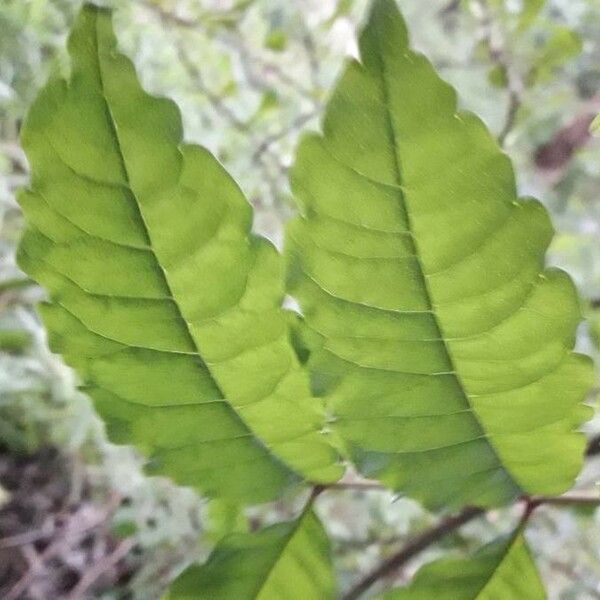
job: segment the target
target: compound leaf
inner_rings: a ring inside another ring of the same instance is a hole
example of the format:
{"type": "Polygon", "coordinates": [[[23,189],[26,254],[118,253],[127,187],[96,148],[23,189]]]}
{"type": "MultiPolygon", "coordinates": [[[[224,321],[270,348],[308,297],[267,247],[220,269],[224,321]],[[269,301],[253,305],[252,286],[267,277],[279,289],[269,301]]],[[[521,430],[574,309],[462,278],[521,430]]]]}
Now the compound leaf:
{"type": "Polygon", "coordinates": [[[580,467],[585,440],[576,430],[589,413],[581,403],[594,378],[589,358],[571,352],[581,311],[570,277],[558,270],[544,268],[545,252],[554,232],[545,208],[533,199],[518,199],[512,165],[480,120],[470,113],[458,111],[455,91],[438,77],[428,60],[409,49],[406,28],[393,0],[376,0],[360,41],[361,61],[350,60],[326,109],[322,134],[310,134],[301,142],[293,168],[292,187],[302,213],[287,230],[289,292],[300,302],[306,325],[321,339],[308,360],[316,392],[324,396],[333,415],[334,427],[362,472],[433,505],[472,503],[488,505],[505,502],[522,493],[558,494],[570,486],[580,467]]]}
{"type": "Polygon", "coordinates": [[[109,11],[87,4],[76,21],[68,44],[72,65],[69,81],[53,78],[41,92],[30,111],[21,134],[32,169],[31,188],[19,194],[28,225],[18,253],[22,268],[49,289],[50,301],[41,311],[50,334],[50,345],[78,370],[116,442],[135,443],[150,455],[154,471],[170,475],[180,483],[197,486],[207,494],[256,501],[274,497],[287,483],[303,478],[326,480],[339,476],[336,456],[321,433],[323,412],[319,399],[311,398],[308,381],[288,340],[286,315],[280,308],[283,296],[280,257],[270,242],[251,234],[252,209],[230,177],[206,149],[182,143],[181,117],[173,102],[149,96],[139,85],[132,63],[117,51],[109,11]]]}

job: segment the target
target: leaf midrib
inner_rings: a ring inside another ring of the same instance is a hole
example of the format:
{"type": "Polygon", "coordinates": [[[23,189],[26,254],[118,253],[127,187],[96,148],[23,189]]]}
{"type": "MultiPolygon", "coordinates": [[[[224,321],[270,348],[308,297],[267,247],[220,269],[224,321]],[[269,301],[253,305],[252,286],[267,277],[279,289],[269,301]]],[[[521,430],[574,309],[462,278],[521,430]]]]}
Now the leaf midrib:
{"type": "Polygon", "coordinates": [[[288,547],[299,530],[305,519],[308,515],[312,508],[313,498],[311,497],[289,533],[287,538],[281,548],[281,550],[271,566],[265,575],[262,582],[256,590],[256,599],[260,600],[260,595],[263,593],[277,566],[280,562],[288,547]]]}
{"type": "Polygon", "coordinates": [[[477,592],[474,600],[478,600],[481,596],[492,583],[502,563],[508,556],[514,547],[520,535],[522,535],[522,526],[519,526],[512,536],[512,538],[507,541],[506,545],[498,559],[494,568],[486,580],[477,592]]]}
{"type": "Polygon", "coordinates": [[[195,356],[199,357],[209,374],[212,381],[223,400],[235,416],[250,434],[255,442],[266,451],[270,459],[283,468],[290,472],[295,472],[288,464],[284,462],[260,439],[235,408],[227,399],[226,395],[216,379],[210,367],[202,358],[202,354],[191,332],[187,321],[172,290],[163,267],[155,252],[150,231],[136,194],[132,188],[125,158],[122,151],[120,140],[109,102],[105,92],[102,65],[99,47],[99,36],[98,29],[99,21],[96,17],[94,25],[94,49],[98,72],[98,79],[102,98],[107,114],[111,135],[114,139],[118,155],[123,171],[127,187],[135,201],[136,206],[150,250],[160,271],[160,275],[185,331],[186,335],[195,351],[195,356]]]}
{"type": "Polygon", "coordinates": [[[385,116],[385,124],[393,155],[392,164],[394,171],[394,177],[398,196],[403,206],[408,230],[410,234],[408,242],[415,257],[420,277],[426,296],[427,305],[431,315],[446,357],[451,368],[451,372],[460,389],[466,405],[470,410],[474,419],[495,456],[499,465],[505,472],[517,489],[521,489],[502,461],[498,452],[487,433],[485,428],[469,398],[456,366],[454,359],[447,345],[445,335],[432,301],[432,295],[420,255],[416,238],[413,231],[410,211],[405,198],[405,193],[402,187],[402,176],[398,153],[398,146],[390,106],[390,94],[386,68],[385,55],[379,43],[383,36],[377,35],[377,55],[383,100],[383,105],[385,116]]]}

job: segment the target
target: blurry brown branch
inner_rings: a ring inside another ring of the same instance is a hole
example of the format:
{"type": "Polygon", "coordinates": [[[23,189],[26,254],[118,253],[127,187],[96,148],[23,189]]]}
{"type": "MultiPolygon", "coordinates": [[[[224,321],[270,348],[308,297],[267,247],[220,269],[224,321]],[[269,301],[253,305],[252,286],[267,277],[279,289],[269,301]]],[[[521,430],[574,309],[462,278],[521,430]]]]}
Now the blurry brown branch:
{"type": "Polygon", "coordinates": [[[200,70],[196,65],[189,57],[179,43],[176,48],[178,58],[196,88],[206,97],[213,108],[231,126],[241,132],[247,132],[248,128],[246,123],[239,119],[235,113],[228,107],[219,94],[209,89],[205,82],[200,70]]]}
{"type": "MultiPolygon", "coordinates": [[[[470,521],[485,514],[485,510],[481,507],[467,506],[458,513],[444,518],[436,525],[416,536],[359,581],[343,596],[341,600],[356,600],[373,585],[380,580],[395,574],[397,570],[421,552],[470,521]]],[[[525,526],[535,509],[543,505],[552,506],[570,506],[577,505],[600,506],[600,495],[567,494],[562,496],[538,496],[524,497],[518,500],[524,503],[524,510],[520,521],[519,528],[525,526]]]]}
{"type": "Polygon", "coordinates": [[[575,152],[585,145],[591,136],[590,130],[590,126],[595,116],[594,112],[578,115],[555,133],[549,141],[538,147],[535,154],[535,163],[537,168],[546,171],[550,171],[563,170],[572,158],[575,152]]]}
{"type": "Polygon", "coordinates": [[[0,547],[6,548],[23,545],[22,552],[29,555],[31,566],[6,594],[3,600],[19,600],[35,579],[42,575],[46,568],[46,564],[57,555],[81,542],[90,532],[106,526],[118,505],[119,499],[115,494],[109,501],[106,507],[97,514],[88,514],[87,507],[82,507],[81,511],[72,513],[62,528],[54,526],[45,528],[49,535],[45,538],[52,541],[42,552],[38,553],[33,543],[44,538],[40,536],[43,531],[32,532],[28,540],[24,534],[19,540],[16,536],[0,540],[0,547]]]}
{"type": "Polygon", "coordinates": [[[461,0],[450,0],[450,2],[439,10],[439,14],[444,15],[448,15],[456,11],[460,8],[461,0]]]}
{"type": "Polygon", "coordinates": [[[586,449],[586,457],[594,457],[600,454],[600,434],[597,434],[589,439],[586,449]]]}
{"type": "Polygon", "coordinates": [[[81,600],[89,596],[88,593],[90,589],[102,575],[110,569],[116,566],[135,546],[135,542],[133,538],[128,538],[121,541],[113,551],[94,564],[92,568],[85,572],[75,587],[68,596],[67,600],[81,600]]]}
{"type": "Polygon", "coordinates": [[[567,494],[562,496],[532,496],[527,501],[531,506],[535,507],[543,505],[556,506],[562,506],[585,505],[597,506],[600,505],[600,495],[598,494],[591,495],[571,494],[567,494]]]}
{"type": "Polygon", "coordinates": [[[456,514],[443,519],[435,526],[416,536],[398,551],[361,579],[343,596],[341,600],[356,600],[376,582],[394,573],[402,566],[422,551],[468,522],[484,514],[484,510],[477,507],[466,507],[456,514]]]}
{"type": "Polygon", "coordinates": [[[534,159],[536,167],[551,184],[555,184],[561,181],[564,177],[565,172],[576,153],[588,143],[591,137],[590,126],[600,108],[600,92],[586,102],[575,116],[553,134],[549,140],[537,148],[534,159]]]}
{"type": "Polygon", "coordinates": [[[501,70],[506,79],[506,85],[508,92],[508,105],[504,124],[498,135],[498,141],[502,147],[515,124],[517,116],[522,103],[522,96],[524,88],[524,82],[518,70],[514,68],[507,50],[506,41],[498,25],[495,21],[486,0],[477,0],[472,4],[480,25],[482,40],[486,45],[490,60],[494,66],[501,70]]]}
{"type": "Polygon", "coordinates": [[[257,159],[268,150],[274,144],[278,141],[286,137],[293,132],[301,129],[310,121],[320,114],[320,109],[316,109],[306,113],[298,115],[289,125],[270,135],[264,138],[252,155],[253,160],[257,159]]]}
{"type": "Polygon", "coordinates": [[[336,483],[328,484],[326,489],[331,490],[348,490],[367,491],[371,490],[384,491],[391,491],[381,484],[375,481],[364,481],[357,481],[345,482],[341,481],[336,483]]]}

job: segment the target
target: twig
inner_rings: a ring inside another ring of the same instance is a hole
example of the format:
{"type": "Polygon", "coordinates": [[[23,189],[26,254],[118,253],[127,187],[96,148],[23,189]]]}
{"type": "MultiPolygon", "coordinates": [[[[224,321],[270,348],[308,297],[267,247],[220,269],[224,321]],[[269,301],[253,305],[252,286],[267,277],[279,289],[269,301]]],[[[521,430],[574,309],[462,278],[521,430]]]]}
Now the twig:
{"type": "MultiPolygon", "coordinates": [[[[71,543],[104,524],[110,519],[118,505],[119,497],[116,493],[111,498],[105,509],[100,517],[79,527],[71,528],[67,526],[60,537],[51,543],[39,556],[39,564],[42,566],[60,550],[62,544],[67,543],[71,543]]],[[[2,600],[18,600],[36,578],[40,568],[30,568],[14,585],[2,600]]]]}
{"type": "MultiPolygon", "coordinates": [[[[437,525],[416,536],[397,552],[383,562],[375,569],[364,577],[343,596],[342,600],[356,600],[377,581],[391,574],[419,553],[442,538],[485,512],[483,508],[467,506],[460,513],[446,518],[437,525]]],[[[582,505],[600,506],[600,496],[573,495],[555,496],[527,496],[520,499],[525,503],[525,508],[519,524],[520,528],[524,527],[535,510],[542,505],[557,506],[582,505]]]]}
{"type": "Polygon", "coordinates": [[[256,161],[276,142],[297,130],[301,129],[305,124],[314,118],[320,113],[321,107],[318,108],[307,113],[298,115],[289,125],[270,135],[264,138],[260,145],[257,147],[252,156],[252,160],[256,161]]]}
{"type": "Polygon", "coordinates": [[[460,7],[461,0],[451,0],[448,4],[440,9],[439,8],[438,14],[445,16],[450,14],[458,10],[460,7]]]}
{"type": "Polygon", "coordinates": [[[0,282],[0,295],[10,291],[20,290],[20,289],[35,285],[36,285],[34,281],[28,278],[18,277],[8,279],[0,282]]]}
{"type": "Polygon", "coordinates": [[[374,481],[357,481],[345,482],[342,481],[326,485],[326,490],[349,490],[368,491],[372,490],[381,491],[391,491],[390,489],[374,481]]]}
{"type": "Polygon", "coordinates": [[[596,434],[596,435],[589,439],[586,449],[585,454],[586,457],[594,457],[600,454],[600,434],[596,434]]]}
{"type": "Polygon", "coordinates": [[[86,572],[68,596],[66,600],[84,600],[87,591],[92,587],[99,577],[109,569],[113,567],[128,554],[135,545],[135,541],[132,537],[121,541],[121,542],[111,554],[105,557],[94,565],[91,569],[86,572]]]}
{"type": "Polygon", "coordinates": [[[374,570],[364,577],[343,596],[341,600],[356,600],[378,580],[391,574],[426,548],[473,519],[484,514],[484,510],[478,507],[468,506],[457,514],[445,518],[437,525],[416,536],[397,552],[383,562],[374,570]]]}
{"type": "Polygon", "coordinates": [[[574,495],[565,494],[567,495],[552,497],[554,496],[533,496],[528,499],[528,503],[534,507],[545,505],[558,506],[581,505],[600,505],[600,495],[574,495]]]}
{"type": "Polygon", "coordinates": [[[509,100],[504,124],[498,136],[499,145],[504,146],[507,137],[514,127],[519,110],[521,106],[524,83],[520,74],[513,67],[506,52],[506,43],[495,24],[486,0],[477,0],[473,5],[477,11],[482,33],[482,38],[488,49],[488,54],[492,63],[503,71],[506,77],[509,100]]]}
{"type": "Polygon", "coordinates": [[[306,31],[302,37],[302,44],[306,53],[312,85],[313,89],[318,90],[320,86],[319,83],[319,61],[314,40],[310,32],[306,31]]]}
{"type": "MultiPolygon", "coordinates": [[[[278,64],[268,61],[252,52],[247,46],[242,43],[240,34],[235,32],[231,33],[224,30],[218,31],[214,30],[214,39],[236,52],[246,72],[252,72],[253,65],[260,65],[263,71],[269,72],[276,76],[280,82],[291,87],[309,100],[314,102],[314,96],[311,90],[307,89],[299,82],[289,76],[278,64]]],[[[138,4],[153,12],[163,21],[191,30],[206,30],[206,26],[202,22],[208,17],[204,15],[194,21],[183,18],[176,14],[166,10],[160,6],[146,0],[139,0],[138,4]]],[[[269,87],[266,83],[259,87],[269,87]]]]}
{"type": "Polygon", "coordinates": [[[23,533],[5,537],[0,539],[0,550],[10,548],[26,545],[52,536],[56,529],[52,521],[46,521],[41,528],[31,531],[27,531],[23,533]]]}

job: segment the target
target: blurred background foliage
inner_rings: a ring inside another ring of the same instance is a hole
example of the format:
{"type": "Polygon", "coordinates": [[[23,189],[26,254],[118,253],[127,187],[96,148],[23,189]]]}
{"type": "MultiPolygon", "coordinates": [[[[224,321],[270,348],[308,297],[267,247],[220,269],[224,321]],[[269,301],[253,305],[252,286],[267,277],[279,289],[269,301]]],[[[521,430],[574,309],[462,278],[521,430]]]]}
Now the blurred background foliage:
{"type": "MultiPolygon", "coordinates": [[[[27,183],[27,164],[18,144],[18,130],[29,103],[50,72],[67,70],[64,41],[80,0],[3,0],[0,4],[0,462],[0,482],[14,467],[15,456],[41,460],[50,476],[66,477],[71,513],[76,531],[83,511],[105,511],[101,526],[95,528],[97,553],[108,565],[89,585],[95,597],[157,599],[170,578],[188,562],[204,555],[218,537],[293,515],[295,499],[246,510],[216,501],[208,503],[167,481],[143,476],[141,459],[132,449],[110,446],[87,398],[78,392],[73,374],[49,351],[33,306],[44,293],[23,277],[13,257],[23,222],[14,198],[15,189],[27,183]],[[49,461],[40,449],[56,448],[64,461],[49,461]],[[107,567],[119,563],[119,573],[107,567]]],[[[366,0],[105,0],[113,8],[122,47],[135,61],[145,86],[154,93],[171,96],[182,109],[187,139],[207,146],[232,173],[256,209],[255,228],[279,244],[283,222],[294,211],[286,176],[300,131],[317,127],[324,102],[345,57],[356,54],[356,30],[368,5],[366,0]]],[[[514,161],[520,193],[539,197],[551,211],[557,231],[550,255],[551,262],[568,270],[580,286],[586,320],[577,343],[597,359],[600,346],[600,138],[589,133],[592,121],[600,110],[600,1],[586,0],[398,0],[411,29],[413,42],[458,90],[462,105],[482,116],[514,161]]],[[[343,587],[386,556],[414,533],[436,520],[413,501],[375,490],[324,493],[318,507],[334,541],[336,562],[343,587]]],[[[600,511],[542,508],[532,521],[528,534],[552,598],[586,600],[600,597],[600,511]]],[[[419,565],[445,552],[464,553],[508,527],[515,515],[509,510],[499,510],[468,526],[396,575],[405,582],[419,565]]],[[[0,492],[0,561],[9,535],[41,527],[52,510],[47,497],[40,499],[36,518],[15,527],[9,510],[19,493],[31,496],[26,477],[0,492]]],[[[45,568],[75,570],[78,578],[97,559],[84,551],[81,537],[74,536],[45,568]]],[[[600,459],[590,458],[576,486],[593,491],[600,476],[600,459]]],[[[11,575],[16,582],[32,574],[25,557],[11,575]]],[[[600,430],[600,418],[595,418],[585,429],[591,437],[600,430]]]]}

